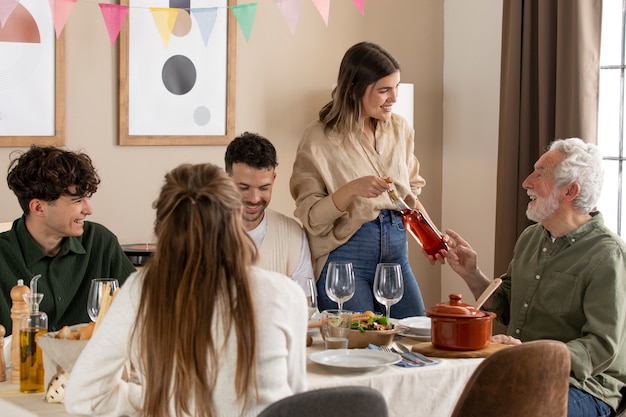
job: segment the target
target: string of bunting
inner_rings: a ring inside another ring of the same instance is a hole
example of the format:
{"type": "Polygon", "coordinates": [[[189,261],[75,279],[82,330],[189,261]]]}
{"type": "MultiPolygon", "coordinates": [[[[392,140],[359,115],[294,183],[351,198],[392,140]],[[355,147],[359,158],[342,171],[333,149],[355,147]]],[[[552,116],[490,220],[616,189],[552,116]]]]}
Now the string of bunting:
{"type": "MultiPolygon", "coordinates": [[[[180,10],[186,10],[179,8],[149,7],[139,7],[105,3],[98,3],[111,43],[115,44],[122,26],[125,22],[130,8],[145,9],[151,12],[156,25],[166,46],[172,31],[173,25],[180,10]]],[[[246,40],[249,41],[256,14],[258,3],[254,2],[225,7],[232,12],[246,40]]],[[[48,0],[54,22],[56,37],[60,36],[72,10],[79,0],[48,0]]],[[[188,9],[200,27],[205,46],[212,31],[219,7],[194,8],[188,9]]],[[[297,25],[301,0],[273,0],[288,24],[290,30],[293,36],[297,25]]],[[[21,0],[0,0],[0,32],[2,29],[21,0]]],[[[330,10],[330,0],[311,0],[327,26],[330,10]]],[[[364,14],[364,0],[351,0],[363,16],[364,14]]]]}

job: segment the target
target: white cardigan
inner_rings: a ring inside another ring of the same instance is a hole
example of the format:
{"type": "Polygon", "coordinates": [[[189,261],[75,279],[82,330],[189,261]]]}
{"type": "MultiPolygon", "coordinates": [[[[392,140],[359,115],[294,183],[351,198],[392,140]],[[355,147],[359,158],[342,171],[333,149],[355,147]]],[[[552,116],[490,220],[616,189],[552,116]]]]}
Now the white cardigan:
{"type": "MultiPolygon", "coordinates": [[[[259,401],[248,404],[242,415],[242,403],[237,401],[234,386],[234,375],[236,367],[236,337],[232,331],[225,351],[222,355],[213,400],[215,415],[224,417],[255,416],[270,403],[306,389],[306,351],[307,311],[304,293],[298,285],[283,275],[254,267],[250,269],[253,277],[251,288],[255,305],[258,328],[257,333],[257,372],[259,401]]],[[[124,367],[130,359],[137,369],[137,351],[129,352],[129,337],[134,325],[141,291],[142,271],[131,275],[119,292],[104,319],[83,351],[72,371],[65,392],[65,407],[69,413],[95,416],[141,416],[142,394],[142,375],[138,375],[138,381],[126,382],[121,378],[124,367]]],[[[214,327],[214,333],[219,337],[224,332],[214,327]]]]}

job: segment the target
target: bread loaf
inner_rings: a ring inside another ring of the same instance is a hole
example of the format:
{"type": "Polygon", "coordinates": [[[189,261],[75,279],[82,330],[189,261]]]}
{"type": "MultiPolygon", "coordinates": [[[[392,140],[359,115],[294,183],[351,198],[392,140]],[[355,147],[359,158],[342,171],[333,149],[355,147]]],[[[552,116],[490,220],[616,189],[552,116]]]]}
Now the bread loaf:
{"type": "Polygon", "coordinates": [[[90,339],[94,330],[95,326],[95,322],[91,322],[83,326],[82,326],[75,331],[72,331],[69,326],[65,326],[60,330],[59,330],[55,336],[56,338],[66,340],[86,340],[90,339]]]}

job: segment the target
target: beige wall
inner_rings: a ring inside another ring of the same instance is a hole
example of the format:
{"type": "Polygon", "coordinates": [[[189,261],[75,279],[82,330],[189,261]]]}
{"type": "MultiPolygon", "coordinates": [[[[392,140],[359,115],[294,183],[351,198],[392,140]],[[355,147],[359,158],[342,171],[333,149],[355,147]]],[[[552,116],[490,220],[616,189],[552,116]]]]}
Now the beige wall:
{"type": "MultiPolygon", "coordinates": [[[[443,161],[442,209],[443,226],[459,232],[478,253],[479,266],[490,278],[494,273],[493,269],[495,240],[495,199],[496,191],[499,93],[502,4],[501,0],[445,0],[444,82],[443,93],[444,110],[443,137],[444,146],[443,161]]],[[[462,293],[467,303],[475,300],[462,280],[446,266],[442,270],[441,297],[447,300],[450,293],[462,293]]],[[[498,275],[506,271],[495,271],[498,275]]]]}
{"type": "MultiPolygon", "coordinates": [[[[402,81],[415,84],[416,152],[422,164],[422,173],[428,182],[421,199],[437,224],[451,225],[473,238],[473,242],[486,254],[493,253],[493,195],[495,191],[495,147],[497,131],[497,79],[499,68],[499,35],[501,2],[496,0],[392,0],[365,1],[366,13],[362,17],[350,0],[332,1],[328,28],[322,20],[311,1],[301,1],[299,22],[294,37],[272,0],[260,1],[250,41],[246,42],[238,28],[236,88],[236,133],[246,130],[259,132],[272,140],[279,152],[278,176],[272,201],[273,208],[291,215],[295,207],[288,191],[288,181],[299,137],[304,127],[328,99],[342,55],[349,46],[361,40],[369,40],[382,44],[401,61],[402,81]]],[[[96,213],[90,219],[104,224],[116,233],[122,243],[153,242],[151,204],[158,192],[165,172],[183,162],[212,162],[222,166],[225,147],[117,147],[117,47],[111,47],[96,3],[79,2],[72,12],[65,30],[67,42],[67,148],[83,149],[92,156],[104,182],[92,201],[96,213]]],[[[430,266],[411,241],[413,266],[428,306],[440,301],[442,292],[441,271],[449,272],[448,267],[430,266]]],[[[21,214],[15,198],[4,181],[0,181],[0,221],[15,218],[21,214]]],[[[12,148],[0,148],[0,172],[6,173],[12,148]]],[[[452,275],[444,285],[444,293],[464,287],[452,275]]]]}

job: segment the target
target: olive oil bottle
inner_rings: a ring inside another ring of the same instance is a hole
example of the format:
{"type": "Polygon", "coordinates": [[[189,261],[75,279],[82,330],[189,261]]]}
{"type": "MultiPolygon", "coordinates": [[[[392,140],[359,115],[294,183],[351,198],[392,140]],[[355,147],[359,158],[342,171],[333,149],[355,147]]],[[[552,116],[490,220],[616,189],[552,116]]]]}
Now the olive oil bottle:
{"type": "Polygon", "coordinates": [[[24,298],[29,307],[29,312],[20,317],[19,335],[20,345],[20,391],[24,393],[38,393],[44,391],[44,368],[41,348],[38,344],[36,339],[47,332],[48,326],[48,318],[45,312],[39,310],[39,304],[43,297],[43,293],[32,293],[28,294],[24,294],[24,298]]]}

